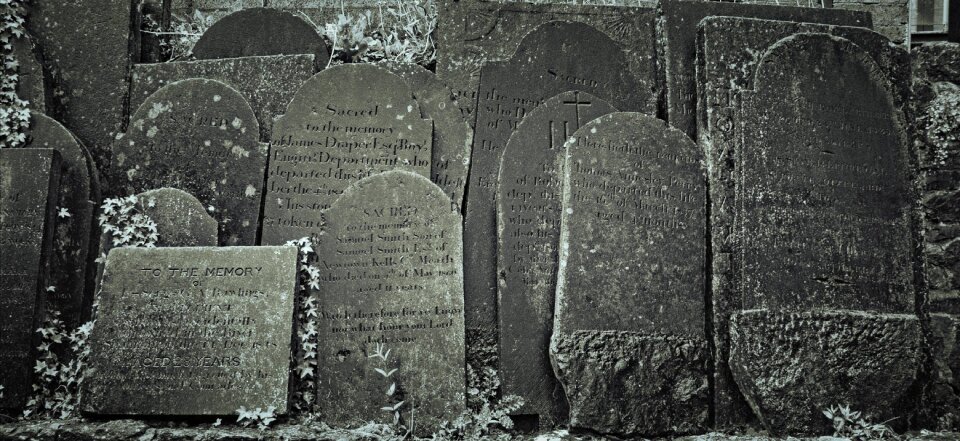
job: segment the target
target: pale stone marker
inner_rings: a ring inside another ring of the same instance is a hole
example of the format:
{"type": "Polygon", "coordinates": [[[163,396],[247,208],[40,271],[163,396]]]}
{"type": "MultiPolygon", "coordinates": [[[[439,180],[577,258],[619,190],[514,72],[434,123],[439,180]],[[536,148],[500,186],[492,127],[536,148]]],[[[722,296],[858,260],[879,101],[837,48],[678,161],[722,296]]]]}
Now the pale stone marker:
{"type": "Polygon", "coordinates": [[[330,424],[363,424],[372,420],[392,422],[397,411],[405,424],[415,424],[415,433],[426,435],[437,430],[441,422],[459,414],[465,407],[465,346],[464,342],[461,216],[441,189],[422,175],[406,171],[391,171],[372,176],[351,185],[325,213],[326,226],[317,248],[320,268],[318,358],[320,411],[330,424]],[[390,351],[387,359],[376,358],[379,353],[390,351]]]}

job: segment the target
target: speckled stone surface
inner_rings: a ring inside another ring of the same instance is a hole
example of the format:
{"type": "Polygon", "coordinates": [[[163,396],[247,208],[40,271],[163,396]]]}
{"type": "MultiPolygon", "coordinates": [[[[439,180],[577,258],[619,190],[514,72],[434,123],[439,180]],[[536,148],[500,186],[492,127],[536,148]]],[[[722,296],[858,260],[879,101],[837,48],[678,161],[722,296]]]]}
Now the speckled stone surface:
{"type": "Polygon", "coordinates": [[[29,102],[28,106],[31,110],[42,113],[46,112],[46,90],[44,80],[43,68],[39,60],[32,40],[29,36],[25,35],[18,38],[14,38],[12,42],[12,55],[18,64],[17,71],[18,77],[16,91],[18,97],[29,102]]]}

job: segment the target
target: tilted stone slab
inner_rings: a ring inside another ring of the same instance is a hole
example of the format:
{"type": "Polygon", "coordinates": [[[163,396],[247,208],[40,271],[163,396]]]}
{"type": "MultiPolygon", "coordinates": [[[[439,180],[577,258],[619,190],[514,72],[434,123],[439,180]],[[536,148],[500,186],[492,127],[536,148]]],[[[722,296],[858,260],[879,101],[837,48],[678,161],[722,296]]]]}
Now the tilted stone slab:
{"type": "Polygon", "coordinates": [[[18,38],[14,38],[12,42],[12,54],[18,65],[16,71],[18,76],[16,84],[16,93],[19,98],[28,101],[30,110],[42,113],[46,111],[46,105],[47,97],[42,64],[39,61],[34,43],[29,36],[24,35],[18,38]]]}

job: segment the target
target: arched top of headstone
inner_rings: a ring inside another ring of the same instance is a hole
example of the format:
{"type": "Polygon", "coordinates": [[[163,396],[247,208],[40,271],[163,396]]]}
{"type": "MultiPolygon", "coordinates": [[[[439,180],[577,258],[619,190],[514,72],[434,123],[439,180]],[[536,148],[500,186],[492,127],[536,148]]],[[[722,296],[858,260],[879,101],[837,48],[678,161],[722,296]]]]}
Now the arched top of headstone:
{"type": "Polygon", "coordinates": [[[201,202],[188,192],[174,188],[162,188],[145,191],[137,195],[137,204],[140,211],[157,224],[158,246],[167,247],[202,246],[217,246],[218,230],[217,221],[207,213],[206,209],[201,202]]]}
{"type": "Polygon", "coordinates": [[[12,50],[13,56],[18,65],[17,68],[18,80],[16,84],[16,93],[19,98],[28,101],[30,109],[41,112],[46,112],[46,99],[43,69],[33,43],[29,36],[23,35],[12,40],[12,50]]]}
{"type": "Polygon", "coordinates": [[[233,13],[214,23],[201,37],[194,47],[192,52],[197,59],[214,59],[253,56],[302,54],[313,54],[315,58],[315,66],[320,70],[328,64],[330,50],[325,41],[316,28],[306,20],[290,12],[269,8],[250,8],[233,13]]]}
{"type": "MultiPolygon", "coordinates": [[[[447,211],[459,217],[459,211],[442,189],[427,178],[420,174],[405,170],[390,170],[362,179],[348,186],[340,196],[330,207],[326,212],[331,216],[336,217],[335,213],[361,201],[367,206],[366,200],[386,197],[397,198],[396,202],[426,210],[425,216],[435,216],[447,211]],[[396,189],[404,189],[398,195],[396,189]]],[[[386,206],[387,201],[379,201],[373,204],[386,206]]],[[[430,218],[421,216],[426,220],[430,218]]]]}
{"type": "Polygon", "coordinates": [[[60,153],[64,166],[64,176],[69,182],[64,182],[70,187],[60,189],[72,192],[72,197],[87,200],[96,200],[99,196],[99,180],[96,166],[90,153],[69,130],[57,121],[39,112],[31,111],[31,125],[27,131],[27,142],[25,146],[31,148],[51,148],[56,150],[60,153]]]}

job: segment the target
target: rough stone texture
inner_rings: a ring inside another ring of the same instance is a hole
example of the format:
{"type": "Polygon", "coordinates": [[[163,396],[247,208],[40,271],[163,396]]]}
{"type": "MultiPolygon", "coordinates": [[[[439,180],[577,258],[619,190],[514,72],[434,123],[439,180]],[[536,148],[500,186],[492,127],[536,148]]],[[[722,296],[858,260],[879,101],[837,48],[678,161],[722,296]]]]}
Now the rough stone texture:
{"type": "Polygon", "coordinates": [[[563,170],[563,143],[582,125],[600,116],[617,111],[610,103],[584,92],[573,91],[554,96],[533,110],[522,120],[504,148],[500,167],[497,191],[498,273],[498,305],[501,390],[504,395],[517,395],[524,399],[524,407],[515,413],[539,415],[541,428],[565,420],[566,404],[560,384],[556,381],[550,365],[548,348],[553,325],[553,311],[560,219],[563,170]]]}
{"type": "Polygon", "coordinates": [[[660,3],[663,53],[666,84],[666,104],[668,120],[672,126],[683,131],[695,140],[697,127],[697,90],[696,73],[697,49],[697,26],[703,18],[714,16],[746,17],[793,22],[809,22],[836,25],[872,27],[871,15],[862,12],[840,11],[832,9],[722,2],[713,2],[678,0],[665,0],[660,3]]]}
{"type": "Polygon", "coordinates": [[[410,87],[420,107],[422,118],[434,120],[431,168],[431,180],[442,188],[456,205],[462,209],[464,193],[467,181],[473,138],[473,130],[461,113],[453,92],[431,72],[417,65],[411,64],[389,63],[383,65],[405,80],[410,87]]]}
{"type": "Polygon", "coordinates": [[[872,29],[874,29],[898,45],[909,45],[910,40],[909,17],[910,0],[834,0],[834,7],[838,9],[853,10],[868,12],[872,15],[873,23],[872,29]]]}
{"type": "MultiPolygon", "coordinates": [[[[906,54],[883,37],[866,29],[846,27],[739,18],[713,17],[701,21],[698,54],[698,139],[707,152],[708,172],[711,182],[711,235],[713,255],[712,282],[713,330],[716,353],[715,394],[716,420],[719,427],[743,424],[753,416],[735,385],[726,364],[728,349],[727,319],[731,312],[742,309],[742,256],[739,242],[744,235],[735,218],[739,205],[741,157],[745,142],[755,144],[757,132],[743,133],[740,94],[755,88],[755,72],[772,46],[782,39],[798,32],[816,32],[819,38],[834,41],[839,37],[845,39],[845,51],[859,53],[862,49],[873,59],[859,62],[871,73],[866,77],[862,68],[844,71],[837,65],[817,61],[819,72],[830,72],[820,80],[799,75],[797,71],[766,87],[781,96],[787,85],[797,84],[798,90],[808,95],[804,100],[816,99],[837,107],[849,102],[871,102],[879,104],[862,104],[857,108],[894,111],[885,119],[900,137],[904,126],[894,109],[906,110],[909,93],[909,68],[906,64],[906,54]],[[874,83],[878,89],[863,96],[849,96],[855,91],[864,92],[844,85],[874,83]],[[893,108],[884,103],[892,95],[893,108]]],[[[848,156],[857,152],[839,148],[844,137],[850,141],[847,145],[862,145],[867,137],[849,129],[863,125],[876,126],[880,120],[873,120],[865,114],[857,118],[850,110],[843,114],[803,111],[803,106],[769,104],[770,110],[784,110],[796,107],[796,115],[779,117],[790,122],[771,125],[780,135],[764,129],[764,138],[770,146],[793,145],[791,150],[799,152],[806,148],[798,142],[785,143],[770,137],[777,136],[784,140],[811,142],[816,140],[820,153],[815,160],[827,165],[844,159],[829,152],[848,156]],[[800,126],[797,121],[806,121],[804,127],[819,126],[820,130],[811,130],[800,136],[782,130],[800,126]],[[826,132],[823,128],[835,127],[839,124],[850,124],[846,130],[826,132]]],[[[900,155],[896,163],[881,164],[886,169],[902,175],[911,165],[905,148],[887,136],[883,143],[900,155]]],[[[844,182],[857,174],[835,168],[822,170],[824,165],[819,165],[810,172],[830,173],[819,178],[844,182]]],[[[863,309],[869,303],[848,296],[846,308],[863,309]]],[[[838,282],[850,279],[844,274],[832,276],[813,276],[838,282]]],[[[785,71],[801,64],[785,60],[777,63],[785,71]]],[[[784,175],[780,170],[770,175],[754,172],[753,177],[784,175]]],[[[832,208],[823,208],[818,211],[824,215],[837,212],[832,208]]],[[[900,292],[894,298],[912,298],[912,293],[900,292]]],[[[796,194],[810,194],[810,190],[790,190],[796,194]]],[[[845,210],[854,209],[844,202],[838,205],[845,210]]],[[[861,201],[861,196],[849,195],[843,197],[861,201]]],[[[847,57],[854,63],[865,56],[847,57]]],[[[906,303],[900,311],[913,310],[906,303]]],[[[890,190],[892,194],[902,194],[901,189],[890,190]]],[[[803,283],[810,288],[816,290],[815,284],[803,283]]],[[[875,293],[863,297],[878,299],[875,293]]],[[[866,243],[877,243],[872,237],[866,243]]]]}
{"type": "Polygon", "coordinates": [[[707,380],[709,353],[703,341],[695,343],[683,338],[654,336],[624,331],[578,331],[557,337],[554,344],[554,364],[558,377],[565,379],[564,388],[570,404],[570,423],[571,427],[588,428],[601,433],[651,436],[703,432],[708,421],[709,389],[707,380]]]}
{"type": "Polygon", "coordinates": [[[96,243],[94,239],[97,228],[96,213],[100,203],[100,189],[97,169],[88,150],[61,124],[42,114],[31,112],[31,127],[27,133],[27,142],[24,146],[30,148],[44,148],[57,150],[61,159],[59,194],[56,201],[58,212],[53,240],[53,251],[49,284],[55,287],[55,291],[45,294],[49,309],[58,311],[67,329],[74,329],[89,318],[89,310],[94,291],[96,243]]]}
{"type": "Polygon", "coordinates": [[[936,313],[930,315],[928,343],[930,351],[933,357],[932,380],[926,391],[923,402],[923,407],[930,421],[936,421],[936,429],[947,429],[953,427],[960,427],[960,373],[960,316],[949,314],[936,313]]]}
{"type": "Polygon", "coordinates": [[[283,244],[290,240],[318,236],[323,226],[321,211],[329,207],[349,184],[379,172],[397,169],[415,171],[429,178],[430,174],[433,125],[432,120],[422,119],[420,108],[406,82],[400,77],[381,67],[365,64],[347,64],[330,68],[315,75],[304,84],[290,103],[284,116],[275,122],[271,143],[263,221],[262,244],[283,244]]]}
{"type": "Polygon", "coordinates": [[[137,33],[132,31],[139,26],[134,21],[133,0],[35,0],[30,3],[26,27],[41,49],[46,70],[50,73],[54,89],[50,93],[54,99],[46,113],[64,124],[89,149],[100,172],[104,173],[110,164],[111,145],[126,119],[125,103],[128,95],[130,66],[139,51],[137,33]]]}
{"type": "Polygon", "coordinates": [[[257,117],[260,129],[260,141],[269,142],[274,120],[283,114],[288,104],[302,84],[314,74],[314,57],[310,55],[278,55],[210,60],[173,62],[150,64],[138,64],[133,67],[129,109],[136,109],[154,93],[161,88],[177,81],[193,78],[201,78],[219,81],[237,90],[247,100],[257,117]]]}
{"type": "MultiPolygon", "coordinates": [[[[438,51],[437,57],[437,75],[452,88],[469,122],[474,124],[478,99],[484,99],[478,91],[481,67],[486,63],[505,61],[512,57],[527,34],[543,24],[552,21],[582,22],[598,29],[616,42],[624,50],[629,69],[623,69],[639,83],[633,92],[643,106],[617,106],[626,110],[642,110],[648,113],[654,113],[658,94],[654,22],[655,17],[654,2],[643,2],[644,7],[583,5],[531,4],[520,2],[444,1],[439,5],[436,39],[438,51]]],[[[555,90],[538,98],[545,99],[566,90],[555,90]]]]}
{"type": "Polygon", "coordinates": [[[201,37],[192,49],[193,55],[198,59],[216,59],[273,55],[310,54],[314,55],[314,64],[319,71],[328,65],[330,48],[314,26],[302,18],[289,12],[270,8],[250,8],[230,14],[214,23],[201,37]]]}
{"type": "Polygon", "coordinates": [[[12,40],[12,54],[18,64],[17,71],[18,76],[16,92],[18,97],[29,102],[28,107],[33,111],[42,113],[46,112],[46,106],[47,98],[42,65],[39,59],[33,42],[27,35],[12,40]]]}
{"type": "Polygon", "coordinates": [[[108,415],[234,415],[241,406],[248,408],[274,406],[278,414],[286,413],[290,360],[290,338],[297,285],[298,260],[296,247],[196,247],[192,248],[116,248],[108,255],[98,299],[97,321],[90,337],[90,372],[83,385],[82,407],[85,412],[108,415]]]}
{"type": "Polygon", "coordinates": [[[921,360],[919,319],[915,315],[881,314],[850,311],[783,312],[762,310],[736,312],[731,319],[730,334],[731,338],[730,365],[734,378],[763,424],[774,434],[807,434],[828,433],[831,428],[830,422],[821,414],[824,409],[837,404],[846,405],[861,412],[872,421],[885,421],[893,417],[903,418],[901,400],[905,391],[914,383],[921,360]]]}
{"type": "Polygon", "coordinates": [[[607,433],[650,436],[703,431],[709,420],[709,397],[705,327],[706,207],[706,181],[701,152],[688,136],[655,118],[638,113],[613,113],[594,120],[581,127],[566,143],[554,327],[551,342],[551,359],[570,403],[571,425],[607,433]],[[606,353],[623,354],[633,351],[651,359],[637,363],[629,376],[638,379],[626,388],[617,372],[627,368],[629,360],[596,363],[591,360],[606,353]],[[601,345],[604,340],[590,341],[600,331],[615,331],[631,337],[608,348],[601,345]],[[585,391],[580,390],[586,377],[596,382],[585,391]],[[677,388],[665,393],[664,384],[677,388]],[[618,408],[609,410],[611,400],[618,408]],[[606,394],[619,396],[614,401],[606,394]]]}
{"type": "Polygon", "coordinates": [[[113,194],[126,195],[163,187],[173,187],[189,192],[203,203],[219,222],[219,244],[224,245],[255,245],[266,159],[266,146],[258,142],[258,122],[246,100],[233,88],[215,80],[189,79],[169,84],[150,96],[139,108],[132,118],[127,134],[115,142],[113,163],[109,175],[113,194]]]}
{"type": "Polygon", "coordinates": [[[45,289],[49,280],[49,264],[51,260],[55,205],[59,182],[60,159],[58,153],[51,149],[5,149],[0,149],[0,245],[3,257],[0,261],[0,366],[0,382],[4,387],[0,408],[6,414],[15,414],[26,402],[32,392],[34,356],[39,334],[35,332],[41,320],[44,309],[45,289]]]}
{"type": "MultiPolygon", "coordinates": [[[[541,25],[524,37],[513,57],[506,61],[488,62],[480,71],[479,99],[468,189],[464,242],[468,265],[465,270],[468,327],[497,331],[496,303],[497,295],[496,183],[503,149],[517,125],[525,115],[551,97],[568,90],[579,90],[604,99],[620,110],[656,113],[652,102],[656,97],[652,87],[639,76],[646,69],[635,69],[631,61],[634,56],[606,34],[585,23],[556,21],[541,25]]],[[[652,31],[653,21],[651,16],[639,14],[628,21],[641,28],[630,32],[652,31]]],[[[653,70],[651,55],[645,68],[653,70]]],[[[634,50],[641,51],[649,46],[642,46],[634,50]]]]}
{"type": "Polygon", "coordinates": [[[322,374],[318,389],[318,403],[325,422],[335,425],[362,425],[370,420],[393,421],[394,412],[385,412],[381,407],[393,407],[418,436],[426,436],[438,429],[442,421],[454,418],[465,408],[463,265],[461,216],[441,189],[422,175],[408,171],[396,170],[370,176],[351,185],[325,213],[326,225],[317,247],[321,282],[318,292],[320,311],[318,370],[322,374]],[[374,357],[378,348],[390,351],[386,360],[374,357]]]}

